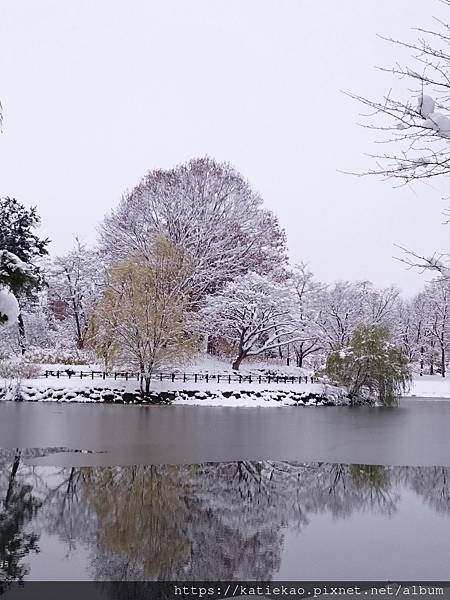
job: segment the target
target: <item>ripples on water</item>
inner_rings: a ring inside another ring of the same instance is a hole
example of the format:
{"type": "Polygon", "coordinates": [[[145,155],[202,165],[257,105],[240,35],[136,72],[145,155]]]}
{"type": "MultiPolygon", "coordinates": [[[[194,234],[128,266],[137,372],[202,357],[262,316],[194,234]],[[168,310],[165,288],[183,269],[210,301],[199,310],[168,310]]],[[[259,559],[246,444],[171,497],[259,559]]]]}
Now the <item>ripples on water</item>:
{"type": "Polygon", "coordinates": [[[448,557],[450,553],[450,467],[398,467],[265,461],[122,467],[83,467],[69,468],[29,466],[27,458],[45,453],[37,450],[3,451],[0,457],[0,580],[67,579],[119,580],[284,579],[347,577],[355,579],[388,576],[404,577],[421,570],[420,577],[448,578],[448,557]],[[366,572],[352,572],[350,564],[358,565],[358,556],[366,572]],[[412,546],[400,552],[409,539],[412,546]],[[421,537],[421,527],[429,533],[421,537]]]}

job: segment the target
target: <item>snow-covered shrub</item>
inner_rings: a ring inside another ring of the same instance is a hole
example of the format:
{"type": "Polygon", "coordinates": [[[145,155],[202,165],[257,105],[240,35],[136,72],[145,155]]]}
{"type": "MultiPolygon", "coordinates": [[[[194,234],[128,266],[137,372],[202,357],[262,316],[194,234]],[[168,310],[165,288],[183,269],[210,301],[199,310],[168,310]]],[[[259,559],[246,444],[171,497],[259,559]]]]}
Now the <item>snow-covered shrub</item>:
{"type": "Polygon", "coordinates": [[[44,348],[30,347],[25,354],[25,358],[32,363],[55,364],[78,365],[84,365],[92,362],[92,355],[85,351],[57,347],[55,348],[44,348]]]}
{"type": "Polygon", "coordinates": [[[40,370],[38,366],[23,360],[0,360],[0,395],[10,400],[16,400],[20,399],[21,393],[22,381],[25,379],[31,379],[37,377],[39,374],[40,370]]]}
{"type": "Polygon", "coordinates": [[[17,378],[24,379],[30,379],[35,378],[40,374],[40,369],[38,365],[26,361],[18,360],[0,360],[0,378],[7,379],[13,379],[17,378]]]}

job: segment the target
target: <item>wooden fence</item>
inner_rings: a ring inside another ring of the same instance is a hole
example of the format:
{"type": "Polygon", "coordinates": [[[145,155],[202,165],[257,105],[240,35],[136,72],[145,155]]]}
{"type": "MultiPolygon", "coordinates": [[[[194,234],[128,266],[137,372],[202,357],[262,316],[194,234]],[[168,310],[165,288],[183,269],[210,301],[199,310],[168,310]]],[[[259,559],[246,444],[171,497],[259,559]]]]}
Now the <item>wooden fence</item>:
{"type": "MultiPolygon", "coordinates": [[[[174,382],[178,381],[187,382],[207,382],[226,383],[231,384],[232,382],[247,383],[289,383],[293,384],[312,383],[317,383],[318,379],[314,376],[288,376],[266,375],[219,374],[187,373],[167,373],[160,372],[151,374],[151,381],[165,381],[174,382]]],[[[135,380],[139,382],[143,377],[141,373],[122,371],[107,372],[105,371],[77,371],[70,369],[64,370],[45,370],[45,377],[67,378],[91,379],[100,378],[104,380],[109,379],[125,379],[125,381],[129,381],[135,380]]]]}

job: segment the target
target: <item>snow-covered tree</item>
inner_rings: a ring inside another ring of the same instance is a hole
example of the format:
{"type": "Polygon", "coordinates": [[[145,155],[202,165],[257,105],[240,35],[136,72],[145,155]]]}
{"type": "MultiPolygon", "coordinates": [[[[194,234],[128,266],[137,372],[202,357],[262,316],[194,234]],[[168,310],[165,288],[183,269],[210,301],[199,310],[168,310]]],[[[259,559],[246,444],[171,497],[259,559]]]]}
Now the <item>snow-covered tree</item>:
{"type": "Polygon", "coordinates": [[[48,302],[57,320],[63,322],[65,327],[69,327],[73,334],[76,348],[80,350],[84,349],[89,325],[89,313],[96,299],[100,294],[104,276],[104,269],[98,253],[88,248],[76,238],[75,247],[65,255],[54,258],[49,265],[46,272],[48,283],[48,302]]]}
{"type": "Polygon", "coordinates": [[[428,312],[428,305],[426,295],[422,293],[409,300],[398,300],[395,312],[395,328],[397,340],[408,358],[409,363],[419,362],[420,374],[423,374],[425,355],[425,349],[427,345],[427,337],[428,333],[426,328],[428,312]]]}
{"type": "Polygon", "coordinates": [[[193,296],[198,299],[206,293],[214,292],[227,281],[251,271],[263,274],[276,273],[284,267],[286,260],[285,234],[273,213],[263,208],[260,196],[251,189],[247,181],[227,163],[219,163],[209,158],[193,159],[170,170],[156,170],[149,172],[137,187],[123,197],[117,209],[104,219],[101,229],[101,247],[106,256],[115,260],[137,253],[145,257],[151,250],[154,236],[157,232],[167,237],[192,259],[194,269],[191,287],[193,296]]]}
{"type": "Polygon", "coordinates": [[[171,241],[161,236],[153,237],[153,247],[148,249],[146,257],[137,255],[118,262],[111,267],[107,275],[105,287],[92,313],[91,343],[100,353],[104,353],[106,340],[109,342],[109,350],[125,365],[137,369],[141,374],[141,390],[149,393],[151,376],[155,369],[174,364],[189,355],[196,345],[196,337],[191,316],[189,312],[189,289],[188,284],[192,271],[191,261],[171,241]]]}
{"type": "Polygon", "coordinates": [[[17,323],[20,311],[18,302],[12,290],[26,286],[33,277],[30,272],[30,268],[13,253],[5,249],[0,249],[0,324],[7,322],[10,324],[17,323]]]}
{"type": "Polygon", "coordinates": [[[417,27],[418,39],[410,42],[388,38],[384,38],[395,47],[405,48],[411,52],[411,60],[406,64],[396,63],[394,67],[381,69],[386,72],[390,72],[397,81],[395,93],[391,88],[385,97],[377,100],[369,99],[356,94],[349,95],[372,109],[370,127],[381,132],[383,141],[388,142],[394,149],[383,154],[374,156],[374,166],[367,173],[398,179],[403,182],[430,178],[450,174],[450,150],[448,141],[450,136],[449,99],[450,81],[448,77],[450,66],[449,44],[450,40],[450,0],[442,0],[442,4],[446,5],[447,18],[443,20],[435,20],[433,28],[417,27]]]}
{"type": "MultiPolygon", "coordinates": [[[[415,31],[416,39],[412,41],[384,38],[394,49],[410,51],[411,58],[404,64],[396,62],[394,67],[380,69],[392,74],[396,87],[390,85],[385,97],[374,100],[354,93],[348,95],[370,108],[368,127],[380,133],[377,142],[383,142],[384,153],[371,155],[373,166],[361,175],[378,175],[385,179],[393,179],[401,183],[406,183],[450,175],[450,79],[448,75],[450,67],[450,0],[441,0],[441,5],[445,5],[446,17],[433,20],[433,26],[417,27],[415,31]]],[[[401,247],[404,254],[400,259],[410,267],[434,271],[450,279],[449,253],[436,251],[423,255],[401,247]]]]}
{"type": "Polygon", "coordinates": [[[255,356],[287,344],[297,342],[300,338],[297,324],[291,316],[292,298],[289,286],[275,282],[264,276],[251,272],[231,282],[227,283],[223,290],[206,298],[201,313],[207,331],[228,341],[235,354],[235,358],[232,364],[232,368],[238,370],[242,361],[249,356],[255,356]]]}
{"type": "MultiPolygon", "coordinates": [[[[2,277],[8,277],[6,284],[10,291],[16,298],[20,304],[26,298],[34,297],[37,291],[43,287],[43,278],[41,268],[37,263],[39,258],[47,254],[48,239],[41,239],[34,233],[34,229],[39,225],[40,220],[35,208],[28,209],[13,198],[0,198],[0,247],[1,257],[0,269],[3,273],[2,277]]],[[[25,352],[25,330],[23,320],[19,311],[18,319],[19,329],[19,340],[23,352],[25,352]]]]}
{"type": "Polygon", "coordinates": [[[321,331],[321,337],[326,347],[331,351],[337,350],[349,344],[352,335],[358,325],[383,325],[391,329],[398,295],[398,291],[393,288],[378,290],[368,281],[356,282],[340,281],[324,290],[317,299],[320,304],[318,319],[321,331]]]}
{"type": "Polygon", "coordinates": [[[323,350],[323,342],[321,338],[321,329],[319,324],[320,300],[324,290],[324,285],[314,280],[312,273],[304,263],[295,266],[290,275],[288,284],[292,287],[292,307],[291,312],[293,320],[296,322],[299,337],[301,338],[291,344],[296,357],[296,363],[298,367],[303,367],[305,359],[323,350]]]}
{"type": "Polygon", "coordinates": [[[424,293],[426,305],[426,314],[424,332],[428,348],[428,358],[430,366],[430,374],[434,373],[435,362],[438,364],[442,377],[446,377],[446,368],[448,352],[450,348],[450,283],[444,279],[440,279],[431,282],[427,285],[424,293]]]}

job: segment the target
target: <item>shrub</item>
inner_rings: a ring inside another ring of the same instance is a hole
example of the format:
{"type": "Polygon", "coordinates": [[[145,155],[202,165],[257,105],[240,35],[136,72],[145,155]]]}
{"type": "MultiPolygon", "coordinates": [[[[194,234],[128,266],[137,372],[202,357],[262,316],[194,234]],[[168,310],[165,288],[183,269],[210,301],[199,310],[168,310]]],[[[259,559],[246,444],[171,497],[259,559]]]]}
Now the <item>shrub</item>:
{"type": "Polygon", "coordinates": [[[21,387],[23,379],[31,379],[37,377],[40,372],[39,366],[22,360],[0,360],[0,380],[3,380],[3,386],[0,387],[1,395],[7,399],[14,400],[20,400],[21,396],[21,387]]]}

